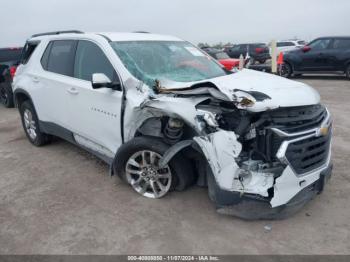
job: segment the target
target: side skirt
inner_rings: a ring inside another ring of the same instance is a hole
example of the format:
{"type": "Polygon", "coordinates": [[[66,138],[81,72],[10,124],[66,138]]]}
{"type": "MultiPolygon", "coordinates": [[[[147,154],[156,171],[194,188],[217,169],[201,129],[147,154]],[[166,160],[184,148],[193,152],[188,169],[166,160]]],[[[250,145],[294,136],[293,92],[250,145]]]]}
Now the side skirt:
{"type": "Polygon", "coordinates": [[[69,130],[58,125],[54,123],[49,122],[39,121],[39,124],[40,128],[44,133],[52,135],[58,137],[71,143],[79,147],[92,154],[103,161],[109,165],[112,165],[113,161],[113,158],[111,158],[94,150],[83,145],[78,143],[75,139],[74,137],[74,133],[69,130]]]}

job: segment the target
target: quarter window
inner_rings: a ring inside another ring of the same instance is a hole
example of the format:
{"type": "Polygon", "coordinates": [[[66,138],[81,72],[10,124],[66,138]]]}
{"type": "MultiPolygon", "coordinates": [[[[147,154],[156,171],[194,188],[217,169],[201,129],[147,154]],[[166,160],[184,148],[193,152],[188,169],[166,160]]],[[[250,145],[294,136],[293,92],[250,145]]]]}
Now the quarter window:
{"type": "Polygon", "coordinates": [[[84,80],[91,81],[92,77],[92,74],[97,73],[104,73],[111,81],[115,80],[116,76],[115,71],[113,67],[102,50],[95,44],[89,41],[79,41],[76,53],[76,56],[74,68],[74,77],[84,80]]]}
{"type": "Polygon", "coordinates": [[[41,62],[42,66],[46,71],[47,69],[49,56],[51,51],[52,43],[51,41],[48,46],[47,46],[45,51],[41,59],[41,62]]]}
{"type": "MultiPolygon", "coordinates": [[[[77,41],[67,40],[57,40],[52,42],[52,45],[47,64],[47,69],[48,71],[64,75],[71,76],[73,75],[74,58],[76,46],[77,41]]],[[[45,53],[42,59],[45,63],[45,53]]]]}

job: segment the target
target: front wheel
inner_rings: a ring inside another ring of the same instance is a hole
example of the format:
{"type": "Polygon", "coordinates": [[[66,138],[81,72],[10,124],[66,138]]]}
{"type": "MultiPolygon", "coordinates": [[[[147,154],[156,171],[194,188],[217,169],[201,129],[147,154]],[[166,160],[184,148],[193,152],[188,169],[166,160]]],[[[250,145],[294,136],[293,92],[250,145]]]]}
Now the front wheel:
{"type": "Polygon", "coordinates": [[[113,165],[114,174],[116,174],[123,180],[132,186],[133,189],[139,194],[148,198],[160,198],[164,196],[173,189],[182,190],[194,182],[194,179],[190,162],[179,153],[174,156],[168,164],[163,167],[159,167],[159,161],[167,150],[168,150],[169,146],[158,139],[147,137],[137,137],[126,143],[118,150],[113,165]]]}
{"type": "Polygon", "coordinates": [[[290,64],[286,63],[284,63],[281,68],[280,73],[281,76],[283,77],[290,78],[292,74],[293,70],[292,72],[292,68],[290,64]]]}

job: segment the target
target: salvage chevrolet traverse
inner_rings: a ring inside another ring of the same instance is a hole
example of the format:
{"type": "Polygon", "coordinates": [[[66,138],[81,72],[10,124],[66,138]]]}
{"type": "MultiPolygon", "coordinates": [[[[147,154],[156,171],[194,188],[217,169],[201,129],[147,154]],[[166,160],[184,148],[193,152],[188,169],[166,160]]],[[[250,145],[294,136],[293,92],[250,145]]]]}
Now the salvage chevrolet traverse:
{"type": "Polygon", "coordinates": [[[143,33],[85,33],[78,31],[63,31],[33,35],[27,42],[13,84],[15,103],[19,110],[24,130],[30,142],[37,147],[50,143],[53,136],[60,137],[89,151],[109,164],[111,175],[118,176],[127,183],[139,194],[149,198],[161,198],[173,190],[181,191],[194,184],[208,187],[209,197],[216,205],[218,212],[251,219],[284,217],[297,210],[322,190],[331,173],[331,128],[332,122],[329,111],[320,102],[320,97],[314,89],[304,84],[272,75],[246,69],[234,72],[228,71],[212,58],[191,44],[175,37],[143,33]]]}

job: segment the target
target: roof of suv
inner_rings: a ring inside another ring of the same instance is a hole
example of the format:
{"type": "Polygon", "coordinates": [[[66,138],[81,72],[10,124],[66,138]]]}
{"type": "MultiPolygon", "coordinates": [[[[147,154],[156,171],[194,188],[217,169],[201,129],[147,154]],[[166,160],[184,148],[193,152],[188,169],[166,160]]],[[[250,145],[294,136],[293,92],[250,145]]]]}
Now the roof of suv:
{"type": "Polygon", "coordinates": [[[31,39],[32,40],[50,39],[69,38],[75,37],[79,38],[94,37],[97,35],[103,36],[111,41],[184,41],[173,36],[154,34],[143,32],[137,32],[133,33],[127,32],[112,32],[90,33],[61,33],[57,32],[56,34],[49,34],[51,33],[43,34],[38,36],[34,35],[31,39]]]}

